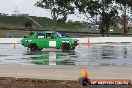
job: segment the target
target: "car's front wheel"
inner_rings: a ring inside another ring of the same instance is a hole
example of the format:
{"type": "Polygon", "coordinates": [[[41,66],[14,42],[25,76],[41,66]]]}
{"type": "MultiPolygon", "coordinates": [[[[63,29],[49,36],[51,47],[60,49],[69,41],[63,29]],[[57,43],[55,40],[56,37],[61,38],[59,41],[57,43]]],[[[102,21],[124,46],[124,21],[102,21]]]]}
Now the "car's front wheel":
{"type": "Polygon", "coordinates": [[[30,51],[40,51],[44,48],[40,48],[36,45],[38,44],[34,44],[34,43],[29,46],[30,51]]]}
{"type": "Polygon", "coordinates": [[[30,44],[29,48],[31,52],[32,51],[36,51],[38,48],[36,44],[30,44]]]}
{"type": "Polygon", "coordinates": [[[36,50],[40,51],[44,48],[39,48],[36,50]]]}

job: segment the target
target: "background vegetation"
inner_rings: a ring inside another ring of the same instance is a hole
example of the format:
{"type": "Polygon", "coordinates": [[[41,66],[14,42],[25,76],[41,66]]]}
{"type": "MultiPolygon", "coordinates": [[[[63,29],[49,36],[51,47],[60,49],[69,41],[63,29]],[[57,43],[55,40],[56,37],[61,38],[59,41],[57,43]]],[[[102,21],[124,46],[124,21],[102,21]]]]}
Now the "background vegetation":
{"type": "Polygon", "coordinates": [[[46,30],[52,30],[70,33],[74,33],[87,34],[92,35],[93,33],[96,37],[96,34],[101,34],[101,36],[111,36],[111,34],[115,34],[127,36],[132,34],[131,33],[132,23],[131,25],[132,19],[131,17],[132,13],[132,1],[130,0],[38,0],[35,4],[35,6],[44,9],[48,10],[52,13],[51,14],[52,19],[51,19],[44,17],[26,16],[26,17],[21,15],[15,16],[7,16],[1,15],[0,18],[0,29],[1,31],[0,36],[2,37],[7,35],[8,36],[17,35],[14,33],[21,33],[21,35],[25,35],[25,32],[28,33],[31,31],[46,30]],[[69,20],[68,22],[67,17],[72,14],[76,15],[76,12],[79,12],[79,14],[82,14],[87,18],[88,22],[91,18],[93,23],[79,22],[80,21],[73,22],[69,20]]]}

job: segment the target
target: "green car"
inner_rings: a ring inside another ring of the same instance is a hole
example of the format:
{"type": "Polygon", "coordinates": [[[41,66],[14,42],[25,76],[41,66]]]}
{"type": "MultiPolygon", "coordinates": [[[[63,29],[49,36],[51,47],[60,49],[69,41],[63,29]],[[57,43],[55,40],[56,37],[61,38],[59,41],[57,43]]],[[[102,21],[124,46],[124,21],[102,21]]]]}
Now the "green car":
{"type": "Polygon", "coordinates": [[[78,40],[69,38],[65,36],[61,36],[63,35],[58,32],[50,31],[45,31],[43,32],[36,32],[32,34],[28,37],[21,40],[21,44],[25,47],[26,47],[32,51],[40,51],[44,48],[51,48],[62,49],[60,50],[65,51],[74,50],[78,44],[78,40]]]}

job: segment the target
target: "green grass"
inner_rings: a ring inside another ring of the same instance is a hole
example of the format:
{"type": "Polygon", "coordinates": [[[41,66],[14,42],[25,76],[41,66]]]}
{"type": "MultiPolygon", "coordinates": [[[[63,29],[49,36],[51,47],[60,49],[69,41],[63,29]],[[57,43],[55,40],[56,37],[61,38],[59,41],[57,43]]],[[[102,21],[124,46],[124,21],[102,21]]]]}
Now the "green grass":
{"type": "MultiPolygon", "coordinates": [[[[19,29],[17,30],[21,29],[25,29],[25,26],[24,26],[27,21],[28,21],[30,20],[25,17],[19,16],[18,17],[14,16],[0,16],[0,28],[3,29],[19,29]]],[[[88,32],[90,31],[86,29],[88,28],[85,28],[81,27],[79,23],[75,24],[77,23],[71,23],[71,27],[69,23],[60,23],[62,24],[58,24],[56,28],[56,30],[61,31],[71,31],[72,29],[72,32],[79,32],[77,31],[82,32],[80,31],[84,32],[82,31],[86,32],[88,32]]],[[[31,16],[31,18],[35,20],[37,22],[42,26],[44,30],[49,30],[53,29],[53,20],[45,17],[39,17],[31,16]]],[[[33,26],[35,25],[34,23],[33,26]]]]}
{"type": "MultiPolygon", "coordinates": [[[[0,37],[15,36],[22,36],[29,35],[27,34],[31,31],[25,31],[25,23],[30,20],[25,17],[19,16],[15,17],[17,16],[0,16],[0,37]]],[[[97,34],[101,32],[98,30],[97,30],[90,28],[82,27],[80,23],[76,22],[71,22],[73,23],[62,23],[57,25],[56,30],[57,31],[75,32],[85,33],[92,34],[97,33],[97,34]]],[[[43,30],[53,30],[53,20],[45,17],[39,17],[31,16],[32,20],[33,19],[40,24],[43,28],[43,30]]],[[[115,27],[114,32],[109,32],[112,33],[119,34],[123,34],[124,30],[123,32],[123,29],[116,29],[115,27]]],[[[129,29],[129,30],[128,34],[132,34],[132,29],[129,29]]],[[[32,25],[35,26],[35,24],[32,25]]],[[[39,29],[39,27],[36,28],[39,29]]]]}

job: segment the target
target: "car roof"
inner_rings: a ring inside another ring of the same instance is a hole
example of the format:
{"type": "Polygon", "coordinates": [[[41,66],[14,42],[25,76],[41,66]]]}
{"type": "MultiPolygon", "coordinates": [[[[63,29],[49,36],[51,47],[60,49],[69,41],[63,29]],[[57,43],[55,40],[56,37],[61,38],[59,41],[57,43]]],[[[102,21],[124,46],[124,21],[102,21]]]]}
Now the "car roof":
{"type": "Polygon", "coordinates": [[[38,33],[54,33],[54,31],[37,31],[39,32],[35,32],[38,33]]]}

